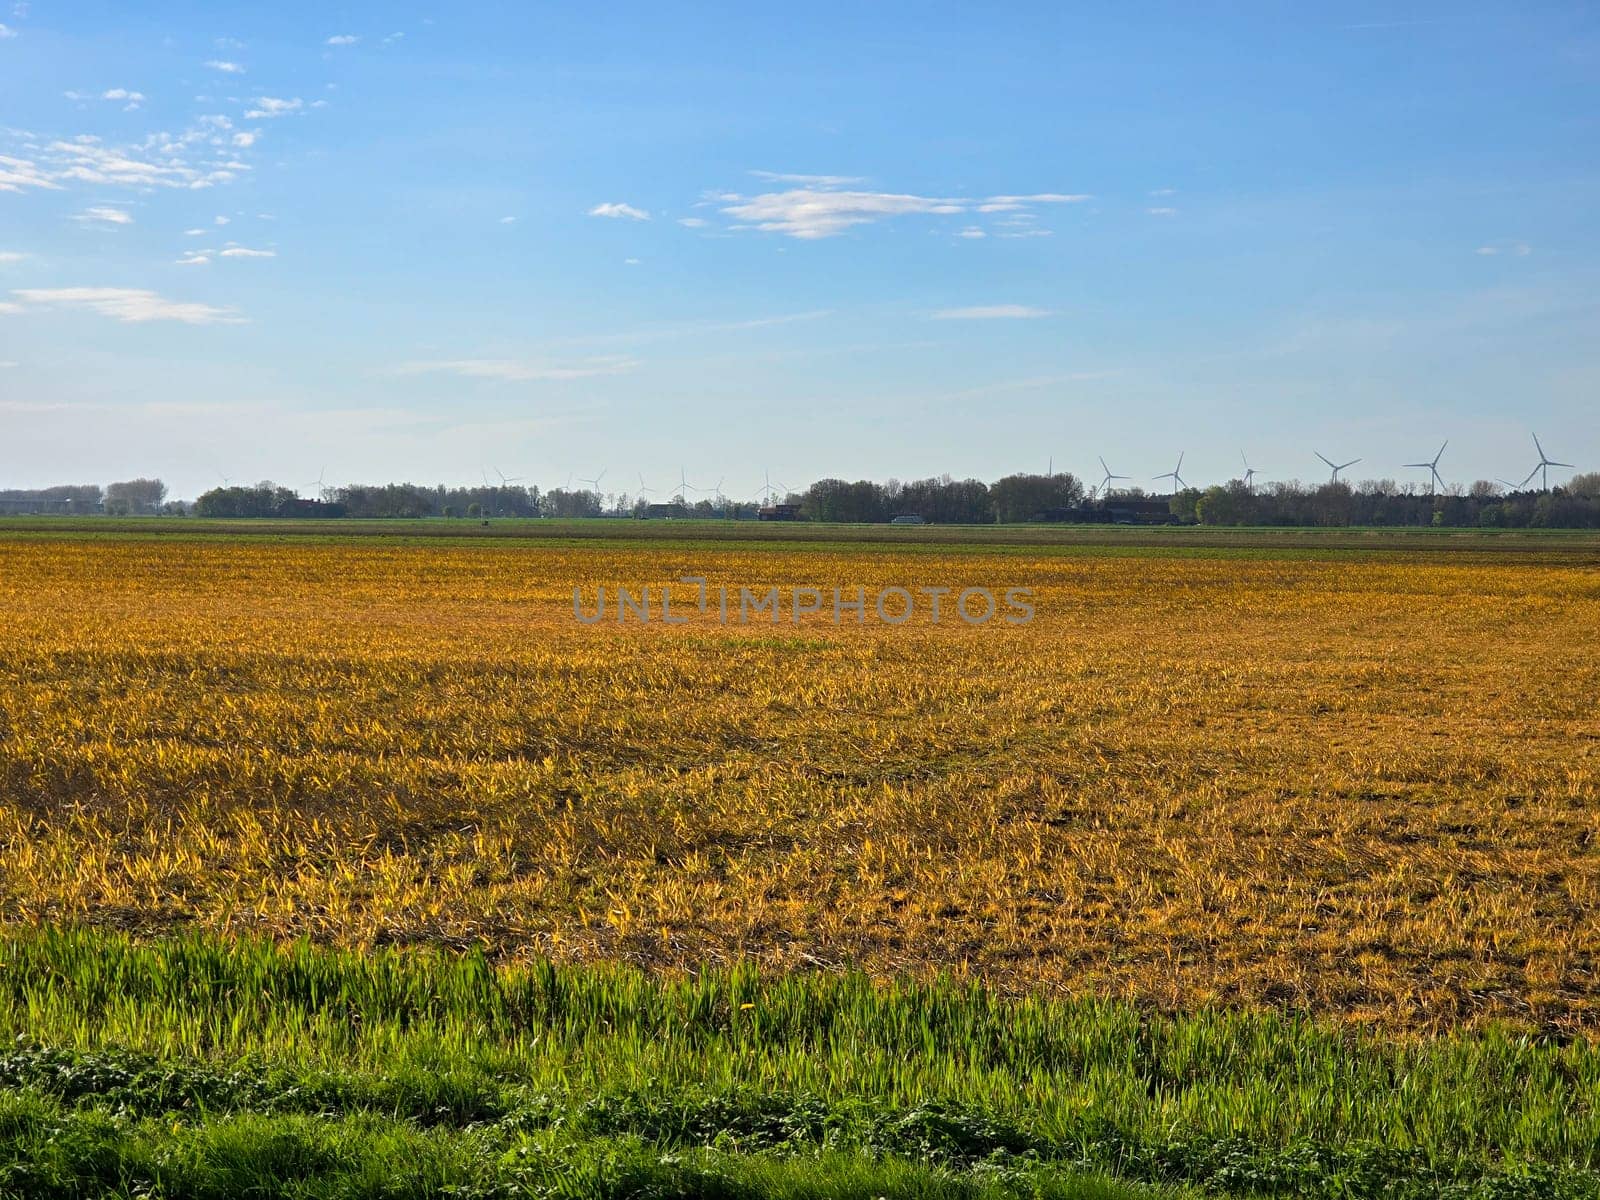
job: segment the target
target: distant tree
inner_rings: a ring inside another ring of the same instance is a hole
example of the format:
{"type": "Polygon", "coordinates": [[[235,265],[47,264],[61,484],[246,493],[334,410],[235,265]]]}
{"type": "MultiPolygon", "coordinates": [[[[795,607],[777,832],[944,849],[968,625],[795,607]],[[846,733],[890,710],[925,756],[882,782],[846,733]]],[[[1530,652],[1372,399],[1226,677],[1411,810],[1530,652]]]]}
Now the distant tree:
{"type": "Polygon", "coordinates": [[[1007,523],[1036,520],[1054,511],[1070,509],[1082,501],[1085,492],[1081,483],[1070,473],[1055,473],[1050,475],[1020,474],[1003,477],[989,487],[989,498],[997,521],[1007,523]]]}
{"type": "Polygon", "coordinates": [[[114,515],[149,515],[159,513],[167,492],[165,484],[159,479],[142,478],[133,480],[113,483],[107,486],[104,493],[104,506],[106,513],[114,515]]]}
{"type": "Polygon", "coordinates": [[[1575,475],[1570,479],[1563,490],[1570,495],[1590,499],[1600,499],[1600,472],[1590,472],[1575,475]]]}

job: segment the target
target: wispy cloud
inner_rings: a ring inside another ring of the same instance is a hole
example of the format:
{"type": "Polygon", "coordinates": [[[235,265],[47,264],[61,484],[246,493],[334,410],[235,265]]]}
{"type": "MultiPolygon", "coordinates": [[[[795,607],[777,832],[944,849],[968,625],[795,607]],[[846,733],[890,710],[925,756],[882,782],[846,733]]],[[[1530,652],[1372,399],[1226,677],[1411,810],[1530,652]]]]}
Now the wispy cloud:
{"type": "Polygon", "coordinates": [[[940,310],[932,313],[932,319],[942,320],[1036,319],[1052,315],[1051,311],[1035,307],[1015,304],[1002,304],[1000,305],[972,306],[940,310]]]}
{"type": "Polygon", "coordinates": [[[1503,255],[1522,257],[1529,255],[1533,251],[1528,243],[1520,241],[1507,241],[1482,245],[1476,248],[1475,254],[1485,257],[1503,255]]]}
{"type": "Polygon", "coordinates": [[[679,218],[677,223],[682,226],[693,229],[706,227],[711,223],[704,218],[694,217],[679,218]]]}
{"type": "Polygon", "coordinates": [[[45,149],[50,159],[47,176],[52,180],[142,188],[165,187],[200,189],[233,180],[242,164],[222,164],[204,161],[203,156],[186,157],[194,148],[221,141],[213,129],[199,125],[184,135],[170,138],[163,134],[134,147],[109,147],[87,134],[70,141],[55,140],[45,149]]]}
{"type": "Polygon", "coordinates": [[[3,23],[0,23],[0,40],[12,39],[19,36],[18,32],[12,29],[3,23]]]}
{"type": "Polygon", "coordinates": [[[186,252],[176,261],[176,265],[208,265],[211,260],[207,252],[199,251],[186,252]]]}
{"type": "Polygon", "coordinates": [[[1145,209],[1148,215],[1160,217],[1171,217],[1177,215],[1178,211],[1176,208],[1167,206],[1158,206],[1145,209]]]}
{"type": "Polygon", "coordinates": [[[748,197],[728,192],[715,197],[723,213],[742,225],[799,239],[817,239],[835,236],[853,227],[889,218],[915,214],[950,215],[972,213],[1021,213],[1036,205],[1074,203],[1089,198],[1081,194],[1049,193],[992,196],[978,200],[961,197],[932,197],[906,193],[873,192],[845,189],[823,184],[813,185],[748,197]]]}
{"type": "Polygon", "coordinates": [[[588,211],[588,216],[618,219],[628,219],[638,221],[645,221],[650,220],[650,213],[623,202],[607,202],[596,205],[588,211]]]}
{"type": "Polygon", "coordinates": [[[781,173],[762,170],[750,170],[749,175],[771,182],[791,183],[822,188],[834,188],[862,182],[862,177],[781,173]]]}
{"type": "Polygon", "coordinates": [[[987,238],[987,233],[983,229],[975,226],[969,226],[958,232],[956,236],[966,239],[971,239],[973,240],[987,238]]]}
{"type": "Polygon", "coordinates": [[[246,68],[241,64],[233,61],[223,60],[209,60],[203,65],[212,70],[227,74],[242,74],[246,72],[246,68]]]}
{"type": "Polygon", "coordinates": [[[360,41],[360,36],[351,34],[340,34],[331,36],[327,38],[325,44],[332,47],[338,47],[354,45],[360,41]]]}
{"type": "Polygon", "coordinates": [[[261,249],[253,249],[240,246],[229,246],[219,252],[219,257],[228,258],[272,258],[277,256],[277,252],[273,250],[261,249]]]}
{"type": "Polygon", "coordinates": [[[244,115],[246,119],[268,119],[290,115],[303,109],[304,103],[301,98],[282,98],[263,96],[255,100],[255,107],[246,111],[244,115]]]}
{"type": "Polygon", "coordinates": [[[0,265],[18,263],[29,256],[23,252],[9,251],[0,251],[0,265]]]}
{"type": "Polygon", "coordinates": [[[172,321],[190,324],[237,324],[245,320],[234,310],[196,302],[173,301],[147,289],[75,287],[51,289],[16,289],[11,292],[24,307],[61,308],[84,311],[129,323],[172,321]]]}
{"type": "Polygon", "coordinates": [[[568,364],[557,364],[508,359],[470,359],[409,362],[395,367],[392,373],[405,376],[435,373],[447,373],[469,378],[511,382],[556,381],[625,374],[637,368],[637,361],[623,357],[605,357],[568,364]]]}
{"type": "Polygon", "coordinates": [[[0,154],[0,192],[20,192],[23,188],[30,187],[53,190],[59,190],[60,185],[54,182],[35,162],[0,154]]]}
{"type": "Polygon", "coordinates": [[[75,220],[87,224],[100,224],[118,226],[134,224],[134,218],[126,211],[104,206],[90,208],[74,216],[75,220]]]}
{"type": "Polygon", "coordinates": [[[830,191],[802,188],[779,193],[769,193],[748,198],[735,195],[723,197],[730,202],[721,210],[740,223],[802,239],[817,239],[836,235],[851,227],[887,217],[915,213],[953,214],[967,211],[962,201],[902,194],[849,191],[830,191]]]}
{"type": "Polygon", "coordinates": [[[1025,210],[1033,206],[1045,204],[1071,204],[1084,202],[1092,198],[1086,194],[1039,193],[1028,195],[1005,195],[989,197],[977,206],[977,211],[985,213],[1017,212],[1025,210]]]}

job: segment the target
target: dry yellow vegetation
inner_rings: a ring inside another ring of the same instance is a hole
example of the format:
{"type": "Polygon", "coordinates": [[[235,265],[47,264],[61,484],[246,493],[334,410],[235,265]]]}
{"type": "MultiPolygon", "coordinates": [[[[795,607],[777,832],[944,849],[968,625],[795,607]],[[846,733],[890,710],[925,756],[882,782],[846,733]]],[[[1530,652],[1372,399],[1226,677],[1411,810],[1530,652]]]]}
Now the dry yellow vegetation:
{"type": "Polygon", "coordinates": [[[1005,987],[1130,997],[1165,1005],[1292,1005],[1418,1031],[1496,1019],[1569,1032],[1600,1030],[1600,577],[1580,565],[1412,554],[1213,557],[860,545],[496,544],[0,537],[0,905],[5,919],[303,934],[336,944],[479,943],[495,953],[686,967],[747,956],[770,965],[976,972],[1005,987]],[[1039,615],[1027,626],[781,624],[577,625],[572,585],[665,583],[689,572],[736,585],[1033,586],[1039,615]]]}

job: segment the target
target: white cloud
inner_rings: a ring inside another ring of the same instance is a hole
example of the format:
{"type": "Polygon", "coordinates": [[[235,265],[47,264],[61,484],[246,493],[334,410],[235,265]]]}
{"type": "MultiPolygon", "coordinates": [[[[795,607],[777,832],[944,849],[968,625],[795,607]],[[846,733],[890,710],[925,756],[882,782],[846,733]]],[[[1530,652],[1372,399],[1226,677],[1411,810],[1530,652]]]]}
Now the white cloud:
{"type": "Polygon", "coordinates": [[[844,190],[840,185],[856,181],[844,176],[802,176],[753,171],[759,177],[789,182],[802,182],[806,186],[748,197],[735,193],[714,194],[711,199],[723,205],[721,211],[744,225],[801,239],[815,239],[838,235],[851,227],[891,217],[915,214],[1007,213],[1030,217],[1029,208],[1040,205],[1077,203],[1091,198],[1086,194],[1042,193],[991,196],[979,201],[960,197],[930,197],[912,194],[844,190]]]}
{"type": "Polygon", "coordinates": [[[515,216],[511,216],[507,215],[499,219],[499,223],[506,225],[510,225],[515,223],[517,219],[515,216]]]}
{"type": "Polygon", "coordinates": [[[884,217],[916,213],[950,214],[966,212],[966,202],[959,200],[902,194],[820,190],[811,188],[801,188],[779,193],[769,193],[748,198],[734,195],[722,197],[729,202],[721,211],[741,222],[765,231],[779,232],[795,238],[814,239],[837,235],[852,226],[871,222],[884,217]]]}
{"type": "Polygon", "coordinates": [[[196,302],[172,301],[146,289],[77,287],[52,289],[17,289],[12,292],[25,307],[64,308],[87,311],[124,322],[175,321],[190,324],[240,323],[244,320],[233,310],[196,302]]]}
{"type": "Polygon", "coordinates": [[[650,219],[649,213],[626,203],[618,202],[609,202],[599,204],[589,210],[587,215],[592,216],[619,219],[625,218],[637,221],[646,221],[650,219]]]}
{"type": "Polygon", "coordinates": [[[748,173],[757,178],[772,182],[792,183],[821,188],[835,188],[864,181],[859,177],[781,173],[761,170],[753,170],[748,173]]]}
{"type": "Polygon", "coordinates": [[[113,148],[101,145],[98,138],[83,135],[71,141],[56,140],[46,148],[52,160],[50,175],[52,179],[94,184],[146,188],[155,186],[197,188],[212,186],[215,176],[199,169],[182,157],[187,147],[205,138],[206,133],[197,129],[180,138],[153,140],[139,147],[113,148]]]}
{"type": "Polygon", "coordinates": [[[7,251],[0,251],[0,264],[8,264],[18,262],[29,256],[23,252],[7,251]]]}
{"type": "MultiPolygon", "coordinates": [[[[968,200],[962,197],[935,197],[888,192],[857,192],[818,185],[746,197],[736,194],[716,195],[724,213],[749,227],[799,238],[833,237],[852,227],[914,213],[948,214],[969,213],[1023,213],[1032,205],[1064,205],[1087,199],[1086,195],[1071,195],[1060,192],[1037,192],[1031,195],[993,195],[985,200],[968,200]]],[[[844,176],[830,176],[830,184],[844,176]]]]}
{"type": "Polygon", "coordinates": [[[990,197],[977,206],[977,210],[984,213],[1007,212],[1015,212],[1036,204],[1058,204],[1079,203],[1089,200],[1091,196],[1084,194],[1039,193],[1028,195],[1006,195],[990,197]]]}
{"type": "Polygon", "coordinates": [[[218,226],[227,226],[230,222],[230,218],[224,215],[217,215],[214,219],[214,224],[218,226]]]}
{"type": "Polygon", "coordinates": [[[1160,217],[1169,217],[1177,215],[1178,209],[1171,207],[1151,207],[1146,210],[1149,215],[1160,217]]]}
{"type": "Polygon", "coordinates": [[[412,375],[432,373],[448,373],[470,378],[508,382],[558,381],[629,373],[637,367],[635,360],[619,357],[606,357],[563,365],[499,359],[478,359],[408,362],[394,368],[393,374],[412,375]]]}
{"type": "Polygon", "coordinates": [[[229,50],[230,49],[241,49],[245,48],[245,43],[236,38],[224,36],[214,39],[214,45],[219,49],[229,50]]]}
{"type": "Polygon", "coordinates": [[[988,236],[982,228],[974,226],[970,226],[961,230],[956,236],[966,239],[982,239],[988,236]]]}
{"type": "Polygon", "coordinates": [[[11,302],[0,301],[0,315],[12,315],[21,313],[25,310],[22,305],[11,302]]]}
{"type": "Polygon", "coordinates": [[[18,32],[10,28],[4,24],[0,22],[0,40],[15,38],[19,36],[18,32]]]}
{"type": "Polygon", "coordinates": [[[0,155],[0,192],[19,192],[26,187],[34,187],[52,190],[59,190],[59,185],[51,180],[47,174],[32,161],[0,155]]]}
{"type": "Polygon", "coordinates": [[[688,228],[700,228],[705,227],[711,223],[706,220],[698,217],[687,217],[679,219],[677,223],[688,228]]]}
{"type": "Polygon", "coordinates": [[[21,363],[15,360],[0,360],[0,369],[11,369],[19,367],[21,363]]]}
{"type": "Polygon", "coordinates": [[[231,144],[237,148],[249,148],[253,146],[259,137],[258,131],[241,131],[233,134],[231,144]]]}
{"type": "Polygon", "coordinates": [[[192,228],[185,231],[185,236],[193,237],[196,236],[203,236],[208,233],[208,230],[201,228],[192,228]]]}
{"type": "Polygon", "coordinates": [[[1482,256],[1493,256],[1504,254],[1521,257],[1531,254],[1531,247],[1528,243],[1519,241],[1512,241],[1482,245],[1475,250],[1476,254],[1482,256]]]}
{"type": "Polygon", "coordinates": [[[1011,304],[974,306],[941,310],[932,314],[933,319],[945,320],[1035,319],[1051,315],[1050,311],[1030,306],[1011,304]]]}
{"type": "Polygon", "coordinates": [[[331,36],[326,39],[325,44],[329,46],[349,46],[357,43],[361,40],[358,35],[344,34],[331,36]]]}
{"type": "Polygon", "coordinates": [[[263,96],[256,99],[256,108],[246,111],[244,115],[246,119],[263,119],[281,117],[301,110],[304,105],[303,100],[297,97],[289,99],[263,96]]]}
{"type": "Polygon", "coordinates": [[[637,258],[628,258],[624,260],[624,265],[640,265],[641,260],[637,258]]]}
{"type": "Polygon", "coordinates": [[[131,91],[120,87],[106,90],[102,94],[101,98],[105,100],[115,100],[126,101],[135,105],[145,100],[145,95],[136,91],[131,91]]]}
{"type": "Polygon", "coordinates": [[[272,250],[254,249],[238,246],[231,246],[220,251],[220,257],[229,258],[271,258],[277,256],[277,252],[272,250]]]}
{"type": "Polygon", "coordinates": [[[189,251],[175,261],[177,265],[205,265],[211,261],[209,255],[203,251],[189,251]]]}
{"type": "Polygon", "coordinates": [[[75,215],[74,219],[85,224],[95,223],[120,226],[133,224],[133,217],[127,211],[104,206],[90,208],[81,213],[75,215]]]}
{"type": "Polygon", "coordinates": [[[207,60],[204,65],[211,70],[227,74],[242,74],[246,72],[246,68],[241,64],[233,61],[223,60],[207,60]]]}
{"type": "Polygon", "coordinates": [[[396,31],[388,35],[383,38],[381,44],[385,46],[391,45],[405,38],[406,34],[402,31],[396,31]]]}

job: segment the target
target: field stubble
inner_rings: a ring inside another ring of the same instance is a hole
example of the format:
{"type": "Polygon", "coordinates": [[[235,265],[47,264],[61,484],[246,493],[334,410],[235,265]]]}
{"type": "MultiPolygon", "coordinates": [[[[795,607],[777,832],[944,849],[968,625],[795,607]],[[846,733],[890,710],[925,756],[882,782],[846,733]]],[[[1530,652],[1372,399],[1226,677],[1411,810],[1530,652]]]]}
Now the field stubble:
{"type": "Polygon", "coordinates": [[[684,968],[748,959],[773,968],[859,966],[874,974],[968,972],[1011,992],[1037,988],[1189,1008],[1206,1004],[1298,1007],[1417,1032],[1499,1020],[1566,1034],[1600,1029],[1600,723],[1600,579],[1574,565],[1411,557],[1116,557],[859,546],[770,549],[605,542],[563,546],[39,539],[0,539],[0,900],[6,920],[300,935],[342,945],[440,943],[514,957],[684,968]],[[688,573],[736,586],[1033,586],[1038,615],[1030,625],[718,625],[714,613],[682,626],[574,622],[572,585],[661,584],[688,573]]]}

